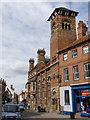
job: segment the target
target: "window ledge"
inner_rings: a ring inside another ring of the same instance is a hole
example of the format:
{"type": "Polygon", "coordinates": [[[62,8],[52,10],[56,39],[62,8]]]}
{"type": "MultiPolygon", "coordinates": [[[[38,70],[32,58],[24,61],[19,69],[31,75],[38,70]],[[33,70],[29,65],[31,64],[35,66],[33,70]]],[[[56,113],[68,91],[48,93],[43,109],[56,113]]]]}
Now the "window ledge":
{"type": "Polygon", "coordinates": [[[78,79],[74,79],[74,81],[80,80],[78,79]]]}
{"type": "Polygon", "coordinates": [[[90,77],[85,77],[85,79],[89,79],[90,77]]]}
{"type": "Polygon", "coordinates": [[[63,105],[70,105],[70,103],[66,103],[63,105]]]}
{"type": "Polygon", "coordinates": [[[64,80],[64,82],[68,82],[70,80],[64,80]]]}
{"type": "Polygon", "coordinates": [[[63,61],[67,61],[69,59],[64,60],[63,58],[63,61]]]}
{"type": "Polygon", "coordinates": [[[90,52],[85,52],[87,53],[83,53],[84,56],[86,54],[90,52]]]}
{"type": "Polygon", "coordinates": [[[76,58],[78,56],[75,56],[71,58],[76,58]]]}

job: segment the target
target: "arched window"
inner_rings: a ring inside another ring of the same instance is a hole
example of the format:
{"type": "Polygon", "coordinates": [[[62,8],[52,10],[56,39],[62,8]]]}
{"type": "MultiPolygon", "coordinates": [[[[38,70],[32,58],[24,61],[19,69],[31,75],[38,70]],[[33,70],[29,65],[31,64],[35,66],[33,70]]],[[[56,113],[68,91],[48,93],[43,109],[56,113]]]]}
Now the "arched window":
{"type": "Polygon", "coordinates": [[[70,30],[70,23],[68,26],[68,30],[70,30]]]}
{"type": "Polygon", "coordinates": [[[62,29],[64,29],[64,23],[62,23],[62,29]]]}
{"type": "Polygon", "coordinates": [[[67,22],[65,25],[65,29],[67,30],[67,22]]]}
{"type": "Polygon", "coordinates": [[[28,91],[30,91],[30,83],[28,86],[28,91]]]}
{"type": "Polygon", "coordinates": [[[71,29],[71,27],[70,23],[66,22],[63,22],[62,25],[62,29],[69,30],[71,29]]]}

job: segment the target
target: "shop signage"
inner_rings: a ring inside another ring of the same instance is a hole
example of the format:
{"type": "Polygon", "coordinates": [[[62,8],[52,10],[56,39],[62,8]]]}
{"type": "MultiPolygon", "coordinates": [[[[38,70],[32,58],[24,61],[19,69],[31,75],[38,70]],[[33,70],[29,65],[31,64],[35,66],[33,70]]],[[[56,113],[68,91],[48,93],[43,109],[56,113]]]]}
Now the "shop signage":
{"type": "Polygon", "coordinates": [[[84,96],[90,96],[90,89],[84,89],[86,90],[81,90],[81,95],[84,96]]]}

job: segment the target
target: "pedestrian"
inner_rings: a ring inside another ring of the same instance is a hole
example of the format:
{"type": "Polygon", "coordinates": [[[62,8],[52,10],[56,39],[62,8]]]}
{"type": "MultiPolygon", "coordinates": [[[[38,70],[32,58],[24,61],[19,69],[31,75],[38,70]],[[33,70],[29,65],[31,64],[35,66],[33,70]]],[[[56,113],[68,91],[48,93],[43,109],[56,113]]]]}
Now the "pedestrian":
{"type": "Polygon", "coordinates": [[[28,109],[30,109],[30,104],[28,104],[28,109]]]}
{"type": "Polygon", "coordinates": [[[25,109],[27,109],[28,104],[26,102],[25,105],[25,109]]]}

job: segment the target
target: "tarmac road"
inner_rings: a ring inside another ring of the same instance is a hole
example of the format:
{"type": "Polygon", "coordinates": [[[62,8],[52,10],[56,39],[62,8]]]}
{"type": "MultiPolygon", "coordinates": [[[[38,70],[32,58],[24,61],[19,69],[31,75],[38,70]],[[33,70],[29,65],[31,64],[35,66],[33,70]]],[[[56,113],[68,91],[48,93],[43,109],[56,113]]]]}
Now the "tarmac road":
{"type": "MultiPolygon", "coordinates": [[[[35,111],[31,110],[25,110],[22,114],[22,120],[72,120],[74,119],[70,119],[70,115],[61,115],[56,113],[52,113],[40,112],[35,111]]],[[[76,118],[73,120],[90,120],[90,118],[84,117],[86,118],[82,117],[84,118],[76,118]]]]}

